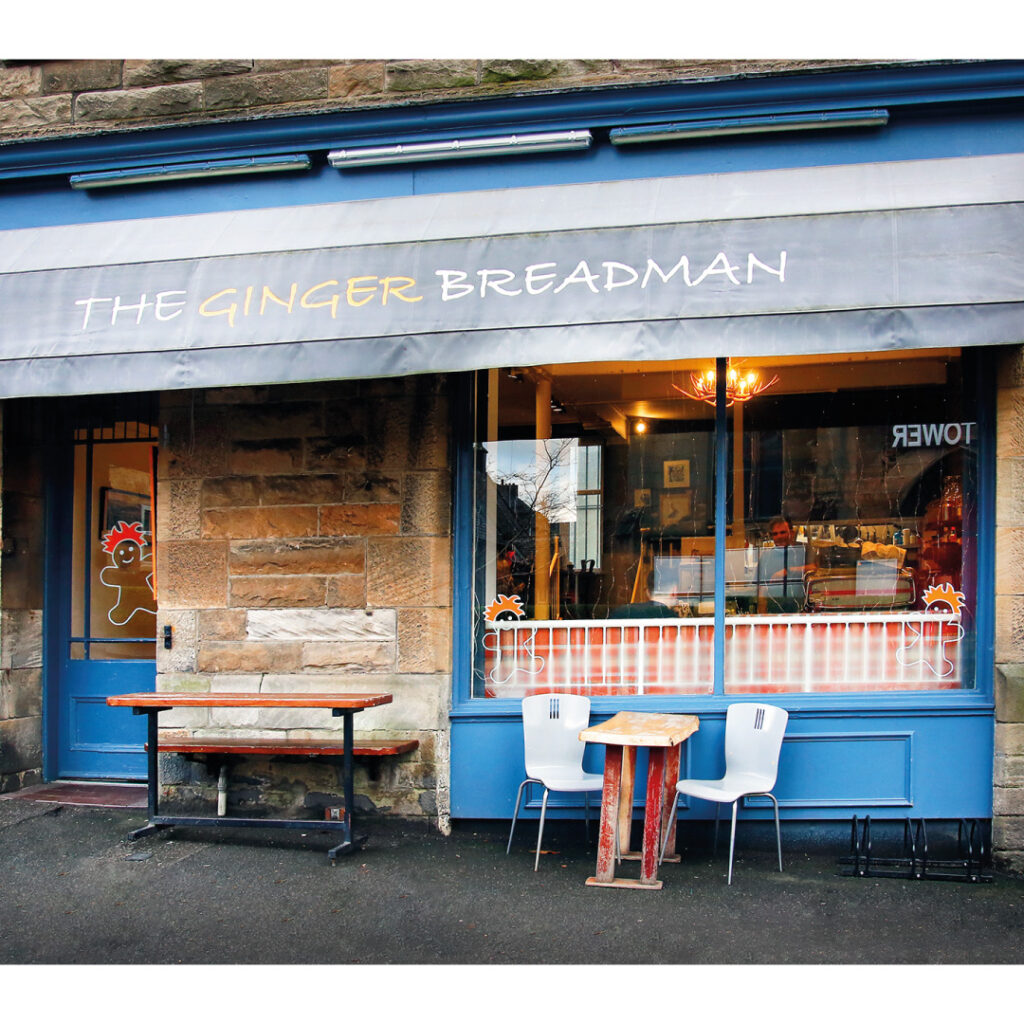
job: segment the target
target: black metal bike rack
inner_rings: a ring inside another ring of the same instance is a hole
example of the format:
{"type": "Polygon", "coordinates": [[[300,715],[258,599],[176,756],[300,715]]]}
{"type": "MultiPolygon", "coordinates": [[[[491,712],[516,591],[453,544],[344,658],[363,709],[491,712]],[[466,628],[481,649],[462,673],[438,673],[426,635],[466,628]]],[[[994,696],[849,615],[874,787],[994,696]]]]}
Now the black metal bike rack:
{"type": "Polygon", "coordinates": [[[941,880],[971,882],[992,882],[991,851],[988,839],[990,823],[984,819],[930,819],[934,834],[937,826],[955,823],[957,827],[955,851],[951,857],[936,858],[930,853],[926,820],[907,817],[903,822],[902,848],[898,856],[878,856],[873,846],[870,817],[866,816],[858,829],[858,817],[852,816],[850,855],[839,858],[840,875],[860,877],[885,877],[924,880],[941,880]]]}

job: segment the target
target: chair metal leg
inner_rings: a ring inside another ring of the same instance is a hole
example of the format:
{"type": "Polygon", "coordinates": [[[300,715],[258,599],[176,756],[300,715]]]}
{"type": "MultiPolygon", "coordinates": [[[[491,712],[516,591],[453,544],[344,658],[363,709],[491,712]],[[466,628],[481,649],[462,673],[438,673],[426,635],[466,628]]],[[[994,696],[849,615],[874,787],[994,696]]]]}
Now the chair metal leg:
{"type": "Polygon", "coordinates": [[[520,805],[524,788],[530,783],[531,779],[525,779],[520,785],[517,794],[516,802],[512,822],[508,844],[506,851],[507,855],[510,851],[520,805]]]}
{"type": "Polygon", "coordinates": [[[586,843],[589,845],[589,835],[590,809],[589,792],[584,791],[584,822],[586,843]]]}
{"type": "Polygon", "coordinates": [[[720,803],[715,800],[715,807],[716,811],[713,844],[713,857],[717,851],[717,846],[719,825],[720,803]]]}
{"type": "Polygon", "coordinates": [[[538,869],[539,865],[539,860],[542,844],[542,837],[545,819],[546,809],[549,791],[545,786],[542,802],[535,860],[535,873],[538,869]]]}
{"type": "MultiPolygon", "coordinates": [[[[659,865],[663,863],[664,857],[667,850],[667,844],[669,836],[671,832],[671,820],[667,826],[662,841],[659,859],[658,861],[659,865]]],[[[678,813],[678,793],[675,793],[672,799],[671,814],[676,817],[678,813]]]]}
{"type": "Polygon", "coordinates": [[[783,871],[781,848],[781,840],[779,820],[779,811],[778,802],[771,792],[764,794],[769,797],[773,803],[777,840],[777,847],[780,873],[783,871]]]}
{"type": "Polygon", "coordinates": [[[732,803],[732,821],[730,843],[729,862],[728,879],[727,884],[731,885],[731,878],[732,874],[736,826],[738,803],[738,799],[732,803]]]}

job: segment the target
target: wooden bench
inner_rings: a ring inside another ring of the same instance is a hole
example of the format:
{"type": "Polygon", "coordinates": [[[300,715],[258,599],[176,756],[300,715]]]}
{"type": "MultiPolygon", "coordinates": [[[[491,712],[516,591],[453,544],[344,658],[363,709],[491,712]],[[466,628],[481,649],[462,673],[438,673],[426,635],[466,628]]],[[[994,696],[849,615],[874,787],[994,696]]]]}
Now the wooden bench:
{"type": "MultiPolygon", "coordinates": [[[[181,754],[191,758],[197,755],[282,756],[344,756],[344,741],[339,739],[246,738],[187,738],[161,740],[159,748],[161,753],[181,754]]],[[[353,757],[378,758],[403,754],[418,749],[420,740],[412,739],[371,742],[354,742],[352,750],[353,757]]],[[[375,768],[368,773],[372,781],[377,781],[379,775],[375,768]]]]}

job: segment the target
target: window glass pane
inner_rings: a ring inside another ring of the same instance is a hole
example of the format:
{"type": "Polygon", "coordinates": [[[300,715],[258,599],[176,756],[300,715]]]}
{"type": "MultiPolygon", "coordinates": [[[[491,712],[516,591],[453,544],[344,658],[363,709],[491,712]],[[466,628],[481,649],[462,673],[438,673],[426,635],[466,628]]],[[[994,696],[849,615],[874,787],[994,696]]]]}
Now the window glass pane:
{"type": "Polygon", "coordinates": [[[768,391],[730,408],[731,498],[732,525],[726,559],[725,693],[847,692],[952,689],[970,686],[976,597],[974,584],[977,424],[965,401],[960,358],[956,351],[910,353],[899,359],[878,355],[813,360],[785,360],[759,371],[779,378],[768,391]]]}
{"type": "Polygon", "coordinates": [[[684,394],[676,386],[687,379],[689,364],[539,366],[513,372],[492,370],[478,375],[478,439],[475,451],[474,696],[520,697],[532,692],[559,690],[601,695],[711,693],[713,685],[714,408],[684,394]]]}

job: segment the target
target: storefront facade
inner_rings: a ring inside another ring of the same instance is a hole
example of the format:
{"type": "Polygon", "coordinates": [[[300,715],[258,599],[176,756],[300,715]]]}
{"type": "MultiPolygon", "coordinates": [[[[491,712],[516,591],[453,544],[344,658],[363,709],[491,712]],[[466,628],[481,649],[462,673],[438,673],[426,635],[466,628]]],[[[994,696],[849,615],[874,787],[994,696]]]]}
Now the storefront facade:
{"type": "MultiPolygon", "coordinates": [[[[598,718],[624,708],[695,712],[702,720],[683,769],[697,776],[717,771],[726,706],[734,700],[771,700],[791,711],[777,793],[786,819],[996,818],[996,844],[1012,857],[1018,833],[1015,592],[1016,361],[1024,334],[1021,233],[1024,210],[1024,66],[1004,62],[865,70],[589,91],[212,128],[10,149],[5,173],[0,338],[4,361],[4,666],[10,713],[7,788],[46,778],[126,778],[142,774],[140,742],[101,705],[104,692],[156,688],[390,688],[396,703],[365,714],[366,733],[420,739],[419,751],[363,774],[363,796],[379,808],[438,819],[509,818],[522,769],[519,699],[538,690],[588,693],[598,718]],[[134,184],[123,179],[143,166],[193,164],[206,159],[291,159],[284,173],[134,184]],[[114,187],[70,189],[67,174],[120,173],[114,187]],[[467,139],[495,154],[464,159],[467,139]],[[409,163],[409,145],[438,146],[409,163]],[[28,722],[38,716],[38,766],[28,722]]],[[[263,800],[315,804],[332,786],[331,770],[269,763],[253,770],[263,800]]],[[[169,726],[189,733],[316,734],[319,726],[294,714],[213,717],[180,714],[169,726]]],[[[183,798],[208,784],[200,766],[170,760],[164,785],[183,798]]]]}

